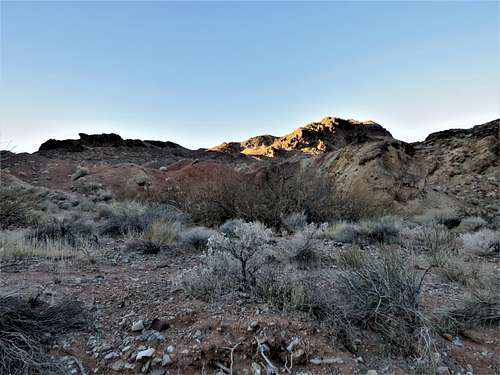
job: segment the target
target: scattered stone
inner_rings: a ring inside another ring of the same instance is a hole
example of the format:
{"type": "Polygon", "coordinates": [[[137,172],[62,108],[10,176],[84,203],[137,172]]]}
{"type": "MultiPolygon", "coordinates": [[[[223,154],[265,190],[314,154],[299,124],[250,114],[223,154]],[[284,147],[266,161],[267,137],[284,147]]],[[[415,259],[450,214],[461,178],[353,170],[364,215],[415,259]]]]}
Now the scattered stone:
{"type": "Polygon", "coordinates": [[[169,325],[167,321],[161,319],[155,318],[152,322],[150,326],[150,329],[153,330],[160,332],[161,332],[169,328],[169,325]]]}
{"type": "Polygon", "coordinates": [[[448,367],[444,366],[440,366],[436,368],[436,373],[440,375],[450,375],[450,372],[448,367]]]}
{"type": "Polygon", "coordinates": [[[287,351],[290,352],[292,352],[296,345],[297,346],[301,340],[297,337],[293,339],[287,347],[287,351]]]}
{"type": "Polygon", "coordinates": [[[155,330],[146,330],[148,331],[144,331],[142,335],[136,337],[137,342],[138,341],[156,341],[161,342],[165,341],[165,337],[162,334],[155,330]]]}
{"type": "Polygon", "coordinates": [[[174,353],[175,349],[172,345],[169,345],[166,349],[167,353],[172,354],[170,353],[174,353]]]}
{"type": "Polygon", "coordinates": [[[142,331],[144,328],[144,324],[143,320],[138,320],[132,324],[131,330],[134,332],[142,331]]]}
{"type": "Polygon", "coordinates": [[[323,358],[321,361],[322,364],[343,364],[344,362],[342,358],[338,357],[325,357],[327,358],[323,358]]]}
{"type": "Polygon", "coordinates": [[[111,366],[111,369],[115,371],[119,371],[125,368],[125,362],[123,360],[119,360],[114,362],[113,362],[111,366]]]}
{"type": "Polygon", "coordinates": [[[155,352],[155,349],[153,348],[148,348],[137,353],[136,360],[137,361],[139,361],[143,359],[144,358],[151,358],[155,352]]]}
{"type": "Polygon", "coordinates": [[[378,375],[378,372],[375,370],[371,369],[367,371],[366,375],[378,375]]]}
{"type": "Polygon", "coordinates": [[[114,359],[119,357],[120,356],[116,353],[114,352],[110,352],[112,353],[109,353],[104,356],[104,360],[109,360],[114,359]]]}
{"type": "Polygon", "coordinates": [[[310,360],[310,364],[311,363],[315,365],[321,365],[322,363],[322,362],[321,358],[317,357],[313,358],[310,360]]]}
{"type": "Polygon", "coordinates": [[[173,363],[172,359],[169,354],[164,354],[162,358],[161,364],[163,365],[161,366],[166,366],[171,364],[173,363]]]}

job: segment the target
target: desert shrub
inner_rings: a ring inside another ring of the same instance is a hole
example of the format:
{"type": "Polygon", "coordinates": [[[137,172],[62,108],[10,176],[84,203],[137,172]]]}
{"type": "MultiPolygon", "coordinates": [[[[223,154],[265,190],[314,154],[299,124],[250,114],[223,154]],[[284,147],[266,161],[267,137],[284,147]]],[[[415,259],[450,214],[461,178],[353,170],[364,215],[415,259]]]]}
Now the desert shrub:
{"type": "Polygon", "coordinates": [[[360,228],[357,224],[345,222],[338,222],[329,225],[324,229],[321,235],[322,237],[345,243],[351,243],[360,242],[361,240],[360,228]]]}
{"type": "Polygon", "coordinates": [[[34,208],[36,208],[36,199],[34,195],[24,190],[5,188],[0,188],[0,229],[10,229],[28,226],[34,222],[34,218],[31,214],[34,208]]]}
{"type": "Polygon", "coordinates": [[[182,178],[173,180],[160,199],[164,202],[172,202],[183,211],[190,213],[194,222],[208,226],[218,226],[230,219],[241,219],[247,221],[258,221],[278,230],[282,227],[284,217],[302,211],[311,222],[325,222],[340,218],[348,220],[358,220],[371,214],[373,210],[367,200],[361,197],[354,197],[348,193],[338,191],[328,177],[319,175],[312,171],[298,172],[295,164],[283,163],[263,168],[257,173],[247,174],[222,166],[217,166],[213,173],[188,174],[182,178]]]}
{"type": "Polygon", "coordinates": [[[181,278],[181,284],[187,292],[197,297],[208,298],[233,291],[243,291],[247,292],[256,288],[257,279],[265,265],[269,252],[268,243],[272,232],[259,222],[249,223],[241,222],[233,228],[231,237],[217,232],[208,239],[208,249],[201,258],[202,266],[186,273],[181,278]]]}
{"type": "Polygon", "coordinates": [[[405,246],[414,249],[412,250],[426,251],[433,253],[441,252],[450,253],[456,250],[457,246],[456,235],[441,224],[432,223],[425,225],[419,226],[415,228],[403,231],[404,243],[405,246]]]}
{"type": "Polygon", "coordinates": [[[257,273],[265,262],[268,249],[268,244],[272,232],[262,224],[258,222],[242,223],[234,229],[231,237],[227,237],[219,233],[215,234],[209,238],[208,243],[209,253],[216,254],[221,253],[237,264],[232,268],[236,270],[235,278],[237,279],[237,286],[244,290],[247,290],[255,286],[256,282],[257,273]]]}
{"type": "Polygon", "coordinates": [[[265,266],[265,270],[259,277],[253,292],[256,298],[260,300],[268,303],[275,308],[285,311],[302,311],[309,312],[313,306],[315,297],[317,290],[316,280],[309,273],[298,271],[293,265],[283,265],[269,264],[265,266]]]}
{"type": "Polygon", "coordinates": [[[193,247],[196,249],[202,249],[206,247],[208,243],[209,238],[216,233],[215,231],[207,228],[201,227],[195,227],[182,230],[179,235],[179,242],[184,245],[193,247]]]}
{"type": "Polygon", "coordinates": [[[128,203],[112,206],[101,206],[99,215],[106,218],[106,222],[100,227],[100,233],[104,235],[116,236],[125,235],[131,232],[142,232],[147,231],[148,227],[154,222],[159,221],[174,223],[176,222],[180,223],[187,220],[187,216],[171,206],[155,206],[153,207],[145,206],[137,202],[130,202],[128,203]]]}
{"type": "Polygon", "coordinates": [[[177,239],[178,233],[180,230],[180,224],[176,222],[172,222],[160,220],[157,220],[150,223],[147,227],[144,234],[144,238],[146,241],[150,241],[160,245],[171,244],[177,239]]]}
{"type": "Polygon", "coordinates": [[[499,291],[500,281],[498,276],[493,276],[480,286],[469,291],[459,302],[457,306],[442,312],[443,318],[443,328],[447,330],[459,331],[462,329],[481,326],[496,325],[500,324],[500,289],[499,291]]]}
{"type": "Polygon", "coordinates": [[[415,221],[421,224],[427,225],[432,224],[440,224],[445,226],[449,229],[456,227],[460,224],[461,220],[459,214],[455,210],[449,209],[429,209],[421,215],[415,217],[415,221]]]}
{"type": "Polygon", "coordinates": [[[88,316],[80,303],[75,301],[66,301],[53,305],[45,304],[35,297],[30,298],[11,295],[9,296],[0,296],[0,374],[21,375],[31,374],[35,375],[58,374],[65,372],[55,364],[47,352],[50,343],[57,335],[77,330],[83,330],[90,326],[88,316]]]}
{"type": "Polygon", "coordinates": [[[487,222],[482,218],[481,217],[471,216],[472,217],[467,217],[461,220],[461,222],[458,228],[461,232],[473,232],[478,230],[487,226],[487,222]]]}
{"type": "Polygon", "coordinates": [[[232,236],[234,233],[235,229],[239,227],[243,224],[245,223],[245,221],[241,219],[232,219],[228,220],[218,228],[223,233],[228,236],[232,236]]]}
{"type": "Polygon", "coordinates": [[[282,218],[282,227],[290,233],[294,233],[301,230],[306,226],[308,222],[307,219],[307,215],[303,212],[295,212],[297,213],[292,213],[283,217],[282,218]]]}
{"type": "Polygon", "coordinates": [[[475,253],[479,255],[489,255],[500,256],[500,232],[487,229],[484,229],[474,233],[466,233],[461,235],[460,238],[462,240],[463,246],[466,251],[470,251],[475,253]]]}
{"type": "Polygon", "coordinates": [[[379,218],[374,218],[362,221],[360,224],[360,232],[364,239],[368,241],[385,242],[398,242],[399,236],[401,229],[401,224],[395,217],[391,216],[384,216],[379,218]]]}
{"type": "Polygon", "coordinates": [[[81,178],[82,177],[86,176],[89,174],[89,170],[87,168],[83,167],[78,167],[71,177],[72,180],[75,181],[81,178]]]}
{"type": "Polygon", "coordinates": [[[201,259],[201,265],[187,271],[180,275],[180,286],[190,295],[205,300],[209,300],[237,291],[239,281],[238,276],[240,272],[239,265],[235,259],[224,253],[205,253],[201,259]]]}
{"type": "Polygon", "coordinates": [[[289,261],[295,264],[300,268],[307,268],[318,265],[319,260],[319,256],[314,246],[313,242],[317,234],[320,229],[314,224],[310,224],[305,226],[303,230],[296,233],[286,240],[285,240],[283,245],[288,261],[289,261]]]}
{"type": "Polygon", "coordinates": [[[339,306],[345,316],[352,324],[371,329],[380,335],[398,351],[406,355],[417,355],[421,350],[417,344],[423,341],[421,335],[431,329],[432,324],[428,318],[423,312],[420,305],[420,292],[423,276],[417,273],[400,254],[395,252],[384,254],[381,259],[367,258],[363,262],[362,266],[345,272],[341,272],[338,281],[338,291],[343,295],[339,306]]]}

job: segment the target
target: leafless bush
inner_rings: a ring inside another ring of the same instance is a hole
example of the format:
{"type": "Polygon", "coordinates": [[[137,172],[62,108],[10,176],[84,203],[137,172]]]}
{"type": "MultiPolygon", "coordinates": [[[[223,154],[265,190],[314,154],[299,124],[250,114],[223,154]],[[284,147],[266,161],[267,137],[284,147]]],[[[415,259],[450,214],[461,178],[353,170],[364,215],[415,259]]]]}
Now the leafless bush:
{"type": "Polygon", "coordinates": [[[89,326],[88,317],[85,313],[80,303],[73,301],[65,301],[52,306],[43,303],[35,297],[30,299],[17,296],[0,296],[0,373],[14,375],[33,375],[60,374],[62,370],[57,368],[45,350],[52,339],[57,335],[73,330],[82,330],[89,326]]]}
{"type": "Polygon", "coordinates": [[[255,286],[256,282],[257,273],[260,269],[266,260],[268,245],[271,235],[271,231],[262,224],[257,222],[251,223],[243,223],[235,228],[231,237],[227,237],[219,233],[215,234],[209,238],[208,243],[209,253],[215,254],[221,253],[231,258],[238,264],[237,273],[238,284],[242,289],[247,290],[255,286]]]}
{"type": "Polygon", "coordinates": [[[171,182],[171,186],[163,192],[162,201],[173,203],[182,210],[190,214],[194,222],[209,226],[217,226],[228,220],[237,218],[247,221],[259,221],[270,227],[281,229],[284,217],[302,211],[309,221],[319,223],[341,218],[349,220],[356,220],[373,214],[373,210],[367,200],[360,197],[354,197],[348,193],[338,191],[333,183],[326,176],[318,175],[313,171],[298,172],[295,163],[274,164],[250,175],[219,165],[215,172],[196,175],[188,175],[171,182]]]}

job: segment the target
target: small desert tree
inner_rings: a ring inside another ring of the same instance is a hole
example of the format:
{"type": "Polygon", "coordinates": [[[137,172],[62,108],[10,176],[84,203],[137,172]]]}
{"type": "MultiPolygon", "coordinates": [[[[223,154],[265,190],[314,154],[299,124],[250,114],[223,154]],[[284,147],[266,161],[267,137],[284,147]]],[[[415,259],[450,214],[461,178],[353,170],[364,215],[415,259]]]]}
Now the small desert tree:
{"type": "Polygon", "coordinates": [[[253,288],[256,284],[256,274],[263,265],[265,261],[265,256],[268,244],[271,234],[271,230],[267,228],[262,224],[258,222],[247,223],[241,222],[234,228],[229,236],[218,233],[209,238],[208,243],[210,255],[215,256],[222,255],[230,258],[236,264],[235,275],[242,289],[247,290],[253,288]]]}

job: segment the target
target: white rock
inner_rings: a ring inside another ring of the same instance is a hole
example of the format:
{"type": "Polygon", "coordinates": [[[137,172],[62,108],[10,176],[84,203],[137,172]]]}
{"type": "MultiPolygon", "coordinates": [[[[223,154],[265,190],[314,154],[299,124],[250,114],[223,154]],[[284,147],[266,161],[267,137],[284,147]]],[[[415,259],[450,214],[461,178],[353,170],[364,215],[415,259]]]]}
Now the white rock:
{"type": "Polygon", "coordinates": [[[140,320],[133,323],[131,329],[133,332],[142,331],[144,328],[144,324],[143,320],[140,320]]]}
{"type": "Polygon", "coordinates": [[[168,354],[164,354],[162,358],[162,366],[166,366],[172,364],[173,362],[171,358],[168,354]]]}
{"type": "Polygon", "coordinates": [[[368,370],[366,374],[367,375],[378,375],[377,371],[372,369],[370,370],[368,370]]]}
{"type": "Polygon", "coordinates": [[[148,358],[152,357],[155,352],[155,349],[153,348],[148,348],[137,353],[136,360],[138,361],[144,358],[148,358]]]}
{"type": "Polygon", "coordinates": [[[104,360],[109,360],[114,359],[119,357],[120,356],[116,353],[114,352],[110,352],[112,353],[109,353],[104,356],[104,360]]]}
{"type": "Polygon", "coordinates": [[[175,350],[173,346],[171,345],[169,345],[166,349],[167,353],[172,354],[170,353],[174,353],[175,350]]]}

